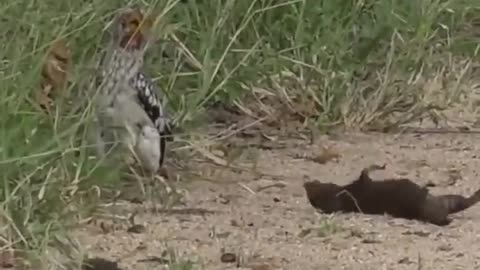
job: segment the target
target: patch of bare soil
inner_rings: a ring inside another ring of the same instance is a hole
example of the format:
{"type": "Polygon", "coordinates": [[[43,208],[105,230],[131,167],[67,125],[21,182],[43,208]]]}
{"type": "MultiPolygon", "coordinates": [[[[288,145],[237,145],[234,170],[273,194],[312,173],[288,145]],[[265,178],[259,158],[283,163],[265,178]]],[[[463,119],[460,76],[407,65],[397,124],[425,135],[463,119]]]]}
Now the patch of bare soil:
{"type": "Polygon", "coordinates": [[[478,134],[346,134],[320,137],[314,141],[292,139],[275,143],[283,147],[252,147],[230,166],[214,166],[207,163],[198,165],[202,175],[177,184],[187,191],[182,205],[169,210],[153,212],[149,210],[150,204],[122,203],[119,216],[136,212],[135,221],[119,223],[116,229],[110,230],[91,224],[79,230],[77,234],[89,254],[115,260],[125,269],[164,269],[166,263],[176,261],[179,269],[189,269],[184,260],[194,261],[193,269],[252,269],[256,270],[285,269],[475,269],[480,265],[480,245],[477,240],[479,236],[480,205],[454,215],[454,221],[446,228],[416,221],[397,219],[387,216],[373,216],[358,214],[340,214],[328,215],[316,212],[307,200],[302,185],[304,181],[314,179],[344,184],[356,178],[362,169],[374,163],[387,163],[387,170],[372,173],[372,178],[379,179],[386,177],[407,177],[420,184],[429,184],[432,194],[453,193],[469,195],[480,187],[478,179],[479,157],[478,134]]]}

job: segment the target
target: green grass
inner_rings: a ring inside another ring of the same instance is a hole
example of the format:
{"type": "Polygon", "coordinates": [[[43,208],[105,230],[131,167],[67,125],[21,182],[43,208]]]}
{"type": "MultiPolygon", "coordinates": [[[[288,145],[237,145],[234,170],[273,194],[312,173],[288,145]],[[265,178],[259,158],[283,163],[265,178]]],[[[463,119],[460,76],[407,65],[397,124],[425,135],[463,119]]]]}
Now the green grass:
{"type": "MultiPolygon", "coordinates": [[[[153,12],[164,15],[154,33],[162,41],[154,45],[148,54],[147,70],[164,89],[169,101],[169,111],[189,132],[199,125],[206,108],[214,102],[246,101],[250,98],[254,88],[261,88],[276,94],[289,93],[315,101],[318,113],[309,120],[321,130],[338,123],[351,128],[385,128],[437,112],[439,108],[454,106],[474,85],[474,70],[471,66],[464,69],[465,61],[477,62],[480,40],[480,3],[476,0],[424,0],[420,1],[380,0],[359,1],[355,0],[226,0],[210,1],[190,0],[183,3],[172,1],[159,1],[150,5],[153,12]],[[162,58],[162,52],[169,54],[170,58],[162,58]]],[[[104,187],[115,186],[118,176],[115,170],[110,170],[87,158],[88,153],[85,128],[88,124],[88,114],[74,113],[65,105],[54,121],[35,111],[27,99],[38,86],[40,62],[50,42],[61,36],[66,37],[73,51],[74,68],[71,72],[69,89],[76,101],[85,100],[90,72],[94,62],[93,55],[100,43],[101,31],[112,11],[121,6],[121,1],[106,0],[74,1],[37,1],[13,0],[0,3],[1,32],[0,57],[0,77],[2,89],[0,93],[0,168],[2,179],[0,183],[0,217],[3,237],[27,254],[36,265],[50,263],[44,256],[49,246],[56,244],[56,238],[68,237],[68,229],[78,218],[87,216],[98,200],[90,195],[96,186],[104,187]]],[[[182,138],[188,140],[188,133],[182,138]]]]}

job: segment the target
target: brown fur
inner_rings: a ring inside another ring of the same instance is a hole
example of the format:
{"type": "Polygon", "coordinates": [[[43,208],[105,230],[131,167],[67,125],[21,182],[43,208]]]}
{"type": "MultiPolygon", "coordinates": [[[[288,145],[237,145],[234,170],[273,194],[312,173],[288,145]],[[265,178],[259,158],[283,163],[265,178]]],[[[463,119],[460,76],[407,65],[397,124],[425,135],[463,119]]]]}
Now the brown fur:
{"type": "Polygon", "coordinates": [[[360,212],[366,214],[374,214],[379,215],[388,214],[395,217],[420,220],[441,226],[447,225],[452,221],[448,217],[449,214],[465,210],[480,201],[480,189],[475,192],[471,197],[466,198],[460,195],[447,195],[435,196],[429,193],[426,187],[421,187],[410,180],[405,178],[395,179],[386,179],[382,181],[373,181],[368,175],[370,171],[375,170],[384,169],[385,166],[372,165],[368,168],[363,169],[358,179],[349,184],[342,186],[330,183],[322,183],[318,181],[312,181],[304,183],[304,187],[309,201],[313,207],[321,210],[326,213],[341,212],[360,212]]]}

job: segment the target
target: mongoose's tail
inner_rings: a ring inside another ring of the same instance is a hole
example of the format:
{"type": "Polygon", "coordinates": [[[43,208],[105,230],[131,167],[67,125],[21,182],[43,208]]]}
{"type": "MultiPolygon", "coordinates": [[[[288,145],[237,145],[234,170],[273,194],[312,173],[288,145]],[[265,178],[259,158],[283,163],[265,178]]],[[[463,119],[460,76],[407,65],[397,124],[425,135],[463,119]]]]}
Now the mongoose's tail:
{"type": "Polygon", "coordinates": [[[474,205],[480,201],[480,189],[474,193],[474,194],[467,198],[461,195],[445,195],[437,196],[440,202],[444,205],[447,210],[449,214],[454,213],[456,213],[464,210],[474,205]]]}

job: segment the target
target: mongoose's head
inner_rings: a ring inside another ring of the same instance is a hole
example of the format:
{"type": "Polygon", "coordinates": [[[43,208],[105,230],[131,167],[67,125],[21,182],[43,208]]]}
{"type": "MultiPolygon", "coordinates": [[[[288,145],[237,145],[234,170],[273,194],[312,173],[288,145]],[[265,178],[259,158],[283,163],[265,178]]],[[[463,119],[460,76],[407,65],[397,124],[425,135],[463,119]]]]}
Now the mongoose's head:
{"type": "Polygon", "coordinates": [[[329,213],[337,211],[341,208],[341,201],[337,194],[341,191],[341,187],[335,184],[331,183],[322,183],[318,181],[310,181],[304,183],[303,186],[306,192],[307,197],[312,206],[326,213],[329,213]]]}

